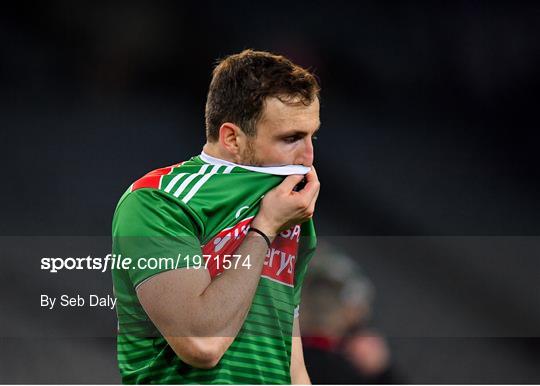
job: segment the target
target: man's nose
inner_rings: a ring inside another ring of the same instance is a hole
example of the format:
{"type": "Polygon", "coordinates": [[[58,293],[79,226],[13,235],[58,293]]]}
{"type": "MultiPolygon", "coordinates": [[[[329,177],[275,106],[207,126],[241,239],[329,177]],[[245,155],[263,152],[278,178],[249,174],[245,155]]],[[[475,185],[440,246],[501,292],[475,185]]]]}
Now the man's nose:
{"type": "Polygon", "coordinates": [[[314,151],[313,144],[311,138],[306,138],[304,147],[303,148],[300,157],[301,158],[298,163],[307,166],[311,167],[313,163],[314,157],[314,151]]]}

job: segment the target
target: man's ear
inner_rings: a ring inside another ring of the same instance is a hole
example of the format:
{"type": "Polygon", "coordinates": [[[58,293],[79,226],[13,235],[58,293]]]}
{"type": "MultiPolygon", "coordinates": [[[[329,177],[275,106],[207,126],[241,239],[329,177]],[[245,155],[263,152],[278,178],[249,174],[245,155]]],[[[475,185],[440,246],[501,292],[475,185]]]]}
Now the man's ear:
{"type": "Polygon", "coordinates": [[[245,140],[245,135],[240,128],[236,125],[230,122],[226,122],[221,125],[219,131],[219,141],[222,147],[228,151],[232,155],[236,158],[241,154],[245,140]]]}

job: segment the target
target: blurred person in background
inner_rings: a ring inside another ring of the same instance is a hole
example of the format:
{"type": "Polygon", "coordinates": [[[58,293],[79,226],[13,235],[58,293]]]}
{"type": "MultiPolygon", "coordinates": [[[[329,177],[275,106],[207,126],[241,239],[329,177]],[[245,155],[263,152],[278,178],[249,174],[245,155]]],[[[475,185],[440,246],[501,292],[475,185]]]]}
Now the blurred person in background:
{"type": "Polygon", "coordinates": [[[305,362],[313,384],[381,384],[396,383],[394,370],[391,365],[389,348],[384,338],[368,326],[372,310],[374,295],[374,288],[371,282],[362,272],[354,260],[326,242],[319,242],[318,249],[311,263],[310,271],[305,280],[303,297],[301,325],[305,362]]]}

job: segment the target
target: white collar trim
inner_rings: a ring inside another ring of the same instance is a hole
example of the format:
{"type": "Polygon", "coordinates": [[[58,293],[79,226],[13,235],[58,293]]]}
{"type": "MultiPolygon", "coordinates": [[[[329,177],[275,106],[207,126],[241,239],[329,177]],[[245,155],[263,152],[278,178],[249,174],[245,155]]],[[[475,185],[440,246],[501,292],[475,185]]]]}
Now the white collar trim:
{"type": "Polygon", "coordinates": [[[303,175],[307,174],[310,170],[310,168],[302,165],[292,165],[276,166],[262,167],[243,165],[237,164],[232,162],[217,158],[211,156],[202,151],[199,157],[206,163],[214,165],[223,165],[227,166],[238,167],[248,170],[263,173],[277,175],[288,175],[299,174],[303,175]]]}

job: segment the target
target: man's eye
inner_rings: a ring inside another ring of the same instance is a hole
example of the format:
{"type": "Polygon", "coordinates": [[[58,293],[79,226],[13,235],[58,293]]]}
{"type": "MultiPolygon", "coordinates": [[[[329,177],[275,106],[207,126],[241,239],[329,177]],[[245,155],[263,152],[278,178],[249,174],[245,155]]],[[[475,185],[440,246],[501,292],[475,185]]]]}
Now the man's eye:
{"type": "Polygon", "coordinates": [[[293,143],[299,140],[299,137],[297,136],[290,136],[292,137],[288,137],[284,138],[285,142],[289,143],[293,143]]]}
{"type": "Polygon", "coordinates": [[[315,136],[312,136],[312,140],[314,140],[314,141],[318,140],[318,136],[317,135],[313,135],[315,136]]]}

